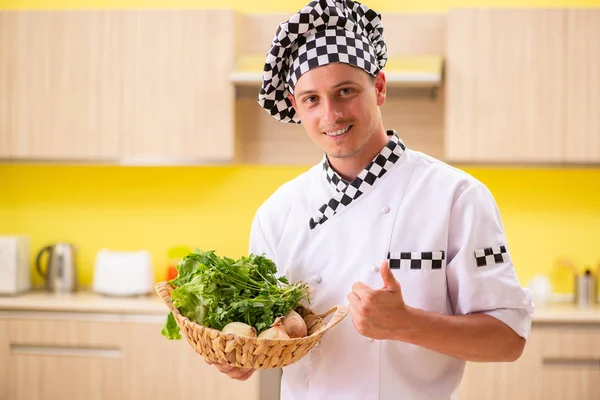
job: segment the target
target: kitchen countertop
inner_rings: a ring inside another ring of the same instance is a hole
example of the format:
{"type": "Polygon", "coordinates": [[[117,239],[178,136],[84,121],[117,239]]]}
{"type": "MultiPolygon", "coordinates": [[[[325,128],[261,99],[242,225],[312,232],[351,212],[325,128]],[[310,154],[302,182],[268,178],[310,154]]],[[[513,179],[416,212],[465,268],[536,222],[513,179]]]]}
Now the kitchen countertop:
{"type": "Polygon", "coordinates": [[[600,305],[598,304],[585,308],[578,307],[571,303],[552,303],[550,304],[536,307],[535,313],[533,319],[533,323],[600,323],[600,305]]]}
{"type": "Polygon", "coordinates": [[[168,311],[166,304],[155,293],[145,296],[128,297],[106,296],[83,290],[78,292],[67,294],[58,294],[48,293],[42,290],[35,290],[12,296],[0,296],[0,311],[45,311],[103,313],[134,314],[167,315],[168,311]]]}
{"type": "MultiPolygon", "coordinates": [[[[165,315],[169,312],[167,307],[161,299],[154,293],[147,296],[129,297],[115,297],[102,295],[83,290],[72,294],[55,294],[47,293],[41,290],[36,290],[14,296],[0,296],[0,311],[47,311],[70,312],[103,313],[165,315]]],[[[575,323],[600,323],[600,304],[589,308],[579,308],[570,303],[553,303],[542,306],[537,306],[533,319],[534,323],[570,322],[575,323]]]]}

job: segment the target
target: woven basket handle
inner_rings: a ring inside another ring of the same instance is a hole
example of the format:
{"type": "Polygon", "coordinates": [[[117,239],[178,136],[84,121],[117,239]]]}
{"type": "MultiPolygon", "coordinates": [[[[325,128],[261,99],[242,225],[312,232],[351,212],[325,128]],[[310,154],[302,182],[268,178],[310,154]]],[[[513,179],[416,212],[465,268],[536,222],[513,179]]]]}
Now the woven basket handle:
{"type": "Polygon", "coordinates": [[[155,289],[160,298],[164,301],[172,313],[180,313],[174,306],[171,299],[171,291],[175,288],[168,282],[164,281],[156,284],[155,289]]]}
{"type": "Polygon", "coordinates": [[[344,306],[340,305],[336,305],[332,307],[327,311],[319,316],[323,319],[332,313],[335,312],[335,313],[329,322],[318,330],[315,334],[319,334],[324,333],[336,325],[344,319],[348,313],[348,309],[344,306]]]}

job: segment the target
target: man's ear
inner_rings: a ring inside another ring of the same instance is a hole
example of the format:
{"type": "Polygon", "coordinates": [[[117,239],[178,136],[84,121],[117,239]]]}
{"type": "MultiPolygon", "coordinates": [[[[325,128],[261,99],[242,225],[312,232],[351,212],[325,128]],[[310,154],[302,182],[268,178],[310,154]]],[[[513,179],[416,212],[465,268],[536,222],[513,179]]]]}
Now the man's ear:
{"type": "Polygon", "coordinates": [[[292,105],[296,112],[297,112],[297,110],[295,100],[293,96],[294,95],[289,94],[288,97],[288,98],[290,101],[292,105]]]}
{"type": "Polygon", "coordinates": [[[377,99],[377,104],[378,106],[382,106],[385,102],[386,98],[386,79],[385,74],[382,70],[376,75],[374,83],[377,99]]]}

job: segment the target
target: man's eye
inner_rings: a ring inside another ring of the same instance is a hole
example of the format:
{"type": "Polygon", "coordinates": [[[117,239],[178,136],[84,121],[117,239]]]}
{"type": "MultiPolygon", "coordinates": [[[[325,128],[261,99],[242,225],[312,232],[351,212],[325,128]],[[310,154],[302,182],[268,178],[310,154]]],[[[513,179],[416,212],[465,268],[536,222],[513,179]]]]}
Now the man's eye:
{"type": "Polygon", "coordinates": [[[340,90],[340,93],[343,95],[351,94],[353,91],[353,89],[351,88],[344,88],[340,90]]]}
{"type": "Polygon", "coordinates": [[[317,102],[315,101],[317,100],[316,96],[309,96],[304,98],[304,102],[311,103],[317,102]]]}

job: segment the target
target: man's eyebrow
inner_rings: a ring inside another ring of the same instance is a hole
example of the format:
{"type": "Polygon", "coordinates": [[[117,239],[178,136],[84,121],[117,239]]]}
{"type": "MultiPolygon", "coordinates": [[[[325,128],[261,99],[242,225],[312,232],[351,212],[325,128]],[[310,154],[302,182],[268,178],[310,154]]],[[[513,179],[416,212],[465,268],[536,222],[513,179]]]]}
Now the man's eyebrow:
{"type": "MultiPolygon", "coordinates": [[[[349,80],[345,80],[334,85],[333,88],[336,88],[350,84],[359,85],[359,83],[355,81],[349,80]]],[[[301,96],[309,94],[313,94],[316,93],[316,90],[310,89],[308,90],[302,91],[295,94],[297,96],[301,96]]]]}
{"type": "Polygon", "coordinates": [[[349,80],[345,80],[347,81],[343,81],[333,86],[335,88],[346,85],[351,84],[359,85],[359,83],[355,81],[349,80]]]}

